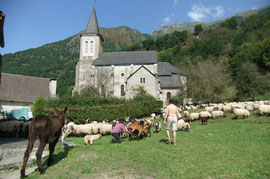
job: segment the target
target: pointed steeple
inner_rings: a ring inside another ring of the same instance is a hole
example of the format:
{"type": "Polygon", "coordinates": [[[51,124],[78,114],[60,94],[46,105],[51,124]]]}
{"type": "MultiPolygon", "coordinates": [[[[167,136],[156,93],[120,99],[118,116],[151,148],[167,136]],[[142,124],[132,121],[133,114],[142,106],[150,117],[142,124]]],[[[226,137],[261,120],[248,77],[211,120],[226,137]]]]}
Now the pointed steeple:
{"type": "Polygon", "coordinates": [[[93,10],[87,26],[86,31],[87,34],[100,35],[99,32],[98,22],[97,20],[95,8],[93,8],[93,10]]]}

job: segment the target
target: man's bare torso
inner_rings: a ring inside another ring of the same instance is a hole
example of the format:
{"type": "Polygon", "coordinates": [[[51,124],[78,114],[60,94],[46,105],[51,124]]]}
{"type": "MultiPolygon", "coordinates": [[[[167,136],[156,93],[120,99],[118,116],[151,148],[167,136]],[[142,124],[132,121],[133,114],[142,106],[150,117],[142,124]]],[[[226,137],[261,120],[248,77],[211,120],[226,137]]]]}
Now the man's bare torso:
{"type": "Polygon", "coordinates": [[[171,104],[167,106],[167,116],[177,116],[178,118],[178,110],[177,106],[173,105],[175,104],[171,104]]]}

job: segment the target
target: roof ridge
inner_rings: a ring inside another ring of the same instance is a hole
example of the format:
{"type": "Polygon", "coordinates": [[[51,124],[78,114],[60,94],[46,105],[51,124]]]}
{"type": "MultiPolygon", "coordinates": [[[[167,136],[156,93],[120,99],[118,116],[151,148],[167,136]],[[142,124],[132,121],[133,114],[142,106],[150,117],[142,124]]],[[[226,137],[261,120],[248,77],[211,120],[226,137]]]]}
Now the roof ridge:
{"type": "Polygon", "coordinates": [[[6,73],[2,73],[3,76],[3,74],[6,75],[15,76],[19,76],[33,78],[46,79],[50,80],[53,79],[58,79],[56,78],[48,78],[42,77],[32,76],[26,75],[16,74],[6,73]]]}

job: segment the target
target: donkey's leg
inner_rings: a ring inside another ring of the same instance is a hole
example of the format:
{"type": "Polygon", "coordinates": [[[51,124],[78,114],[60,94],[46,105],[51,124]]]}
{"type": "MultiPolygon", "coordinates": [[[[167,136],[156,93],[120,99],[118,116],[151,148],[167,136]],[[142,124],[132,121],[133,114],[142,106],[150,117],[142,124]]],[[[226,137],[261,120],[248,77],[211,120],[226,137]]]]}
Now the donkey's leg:
{"type": "Polygon", "coordinates": [[[25,170],[27,162],[29,158],[31,152],[32,152],[34,141],[35,143],[35,133],[33,125],[30,124],[29,128],[28,141],[28,145],[26,150],[24,154],[23,163],[21,170],[21,177],[25,177],[25,170]]]}
{"type": "Polygon", "coordinates": [[[50,166],[52,164],[53,160],[53,153],[56,145],[59,139],[57,138],[54,142],[49,144],[49,153],[50,151],[48,162],[48,166],[50,166]]]}
{"type": "Polygon", "coordinates": [[[39,172],[42,174],[44,174],[45,171],[42,164],[42,159],[41,161],[42,157],[42,154],[44,149],[46,145],[45,139],[44,138],[40,138],[40,141],[38,149],[36,153],[37,163],[39,172]]]}

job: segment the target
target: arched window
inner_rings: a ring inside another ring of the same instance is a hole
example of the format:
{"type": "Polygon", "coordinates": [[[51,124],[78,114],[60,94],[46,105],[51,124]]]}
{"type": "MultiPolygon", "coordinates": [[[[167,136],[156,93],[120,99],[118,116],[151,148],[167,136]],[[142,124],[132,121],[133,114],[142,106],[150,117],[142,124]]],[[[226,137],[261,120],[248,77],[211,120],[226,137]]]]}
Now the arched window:
{"type": "Polygon", "coordinates": [[[125,94],[124,89],[124,85],[121,85],[121,96],[124,96],[125,94]]]}
{"type": "Polygon", "coordinates": [[[145,78],[140,78],[140,83],[145,83],[145,78]]]}
{"type": "Polygon", "coordinates": [[[167,94],[167,101],[169,101],[171,97],[171,93],[169,91],[167,94]]]}
{"type": "Polygon", "coordinates": [[[85,54],[86,54],[90,53],[88,52],[89,46],[89,45],[88,41],[85,41],[85,54]]]}
{"type": "Polygon", "coordinates": [[[94,55],[94,41],[90,41],[90,55],[94,55]]]}

